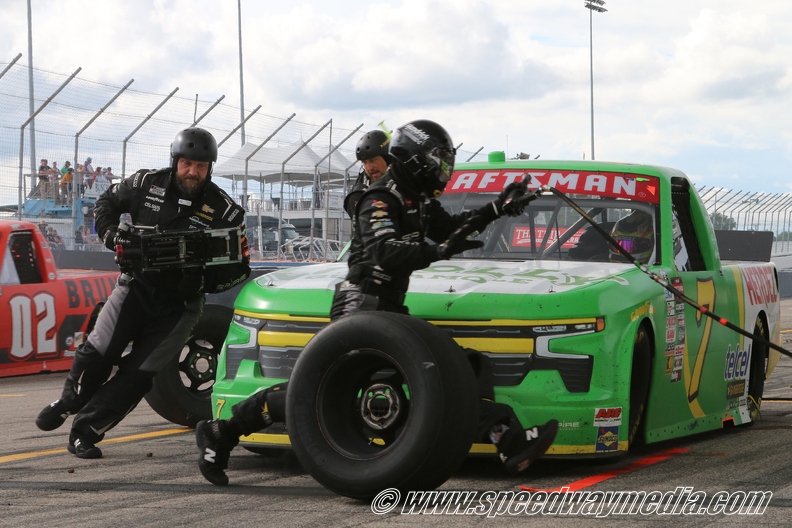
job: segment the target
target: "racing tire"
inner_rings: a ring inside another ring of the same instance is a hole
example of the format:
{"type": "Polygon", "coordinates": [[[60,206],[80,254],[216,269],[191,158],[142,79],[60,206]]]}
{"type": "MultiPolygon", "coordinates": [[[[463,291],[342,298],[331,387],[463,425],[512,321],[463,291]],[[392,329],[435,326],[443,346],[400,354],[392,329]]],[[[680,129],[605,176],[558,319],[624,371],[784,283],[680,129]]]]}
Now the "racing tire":
{"type": "MultiPolygon", "coordinates": [[[[764,384],[766,379],[767,363],[769,347],[765,344],[752,341],[749,371],[747,383],[748,409],[751,421],[742,425],[752,425],[758,419],[763,395],[764,384]]],[[[769,341],[769,333],[765,322],[761,315],[758,315],[755,324],[753,333],[769,341]]]]}
{"type": "Polygon", "coordinates": [[[363,500],[370,499],[383,490],[396,489],[403,495],[410,490],[432,490],[446,481],[463,462],[473,442],[479,418],[479,398],[475,374],[463,351],[446,333],[427,322],[407,315],[382,312],[363,312],[344,317],[328,325],[311,339],[298,358],[289,382],[286,403],[286,420],[294,453],[305,469],[323,486],[340,495],[363,500]]]}
{"type": "Polygon", "coordinates": [[[152,388],[145,396],[146,401],[157,414],[173,423],[190,427],[195,427],[199,421],[212,419],[212,410],[211,395],[217,370],[218,359],[233,316],[233,310],[225,306],[209,304],[204,306],[202,314],[194,329],[192,334],[180,353],[176,356],[154,377],[152,388]]]}
{"type": "Polygon", "coordinates": [[[643,419],[648,397],[651,374],[651,357],[652,349],[650,336],[644,325],[640,325],[637,330],[634,341],[630,385],[630,400],[628,430],[628,449],[643,442],[644,423],[643,419]]]}

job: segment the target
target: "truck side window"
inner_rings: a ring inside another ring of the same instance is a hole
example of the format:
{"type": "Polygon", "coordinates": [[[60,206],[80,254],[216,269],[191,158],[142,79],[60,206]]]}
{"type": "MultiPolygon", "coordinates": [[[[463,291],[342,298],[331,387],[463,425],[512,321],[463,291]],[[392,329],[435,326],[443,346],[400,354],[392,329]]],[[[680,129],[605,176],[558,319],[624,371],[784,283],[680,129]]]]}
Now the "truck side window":
{"type": "Polygon", "coordinates": [[[5,255],[2,273],[3,278],[9,277],[9,280],[16,280],[16,282],[2,283],[7,284],[30,284],[42,282],[41,274],[35,250],[32,233],[14,233],[10,235],[5,255]],[[11,269],[6,270],[6,266],[11,266],[11,269]]]}
{"type": "Polygon", "coordinates": [[[673,240],[674,262],[677,271],[690,271],[691,267],[684,238],[682,234],[681,226],[678,215],[675,208],[673,208],[673,216],[672,220],[673,230],[673,240]]]}
{"type": "Polygon", "coordinates": [[[0,269],[0,285],[16,285],[20,284],[19,276],[18,275],[12,259],[10,247],[6,245],[5,253],[3,257],[3,265],[0,269]]]}
{"type": "MultiPolygon", "coordinates": [[[[687,180],[680,178],[672,178],[672,201],[674,216],[682,236],[680,238],[687,254],[687,261],[685,265],[685,271],[704,271],[706,268],[702,253],[691,217],[690,196],[690,185],[687,180]]],[[[675,244],[675,263],[677,253],[675,244]]],[[[678,263],[676,268],[679,269],[678,263]]]]}

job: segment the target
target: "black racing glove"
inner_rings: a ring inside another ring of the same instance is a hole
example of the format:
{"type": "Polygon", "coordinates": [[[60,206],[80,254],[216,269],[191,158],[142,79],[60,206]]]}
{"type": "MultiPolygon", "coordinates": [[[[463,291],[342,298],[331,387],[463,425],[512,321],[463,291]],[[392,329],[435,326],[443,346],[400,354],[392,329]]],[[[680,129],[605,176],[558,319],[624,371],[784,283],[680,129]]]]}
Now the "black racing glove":
{"type": "Polygon", "coordinates": [[[530,176],[526,176],[522,181],[516,181],[509,184],[500,194],[496,199],[475,211],[474,215],[480,218],[478,230],[482,232],[486,225],[504,215],[511,216],[519,216],[523,213],[525,205],[530,201],[536,197],[528,192],[527,186],[530,181],[530,176]]]}
{"type": "Polygon", "coordinates": [[[526,176],[522,181],[515,181],[508,185],[501,193],[496,201],[499,202],[501,213],[512,217],[519,216],[523,213],[525,205],[531,200],[528,190],[528,184],[531,180],[530,176],[526,176]]]}
{"type": "Polygon", "coordinates": [[[104,245],[110,250],[114,252],[116,251],[116,240],[118,231],[117,227],[110,227],[105,233],[103,241],[104,245]]]}
{"type": "Polygon", "coordinates": [[[177,291],[177,296],[181,299],[185,300],[194,297],[203,292],[204,284],[204,279],[203,270],[199,268],[185,270],[182,278],[179,283],[177,291]]]}
{"type": "Polygon", "coordinates": [[[446,241],[436,246],[437,256],[437,260],[444,260],[448,259],[452,256],[462,253],[467,250],[480,248],[484,245],[484,241],[474,240],[469,240],[468,237],[479,232],[479,227],[482,223],[482,219],[476,216],[473,216],[465,222],[456,230],[452,233],[446,241]]]}

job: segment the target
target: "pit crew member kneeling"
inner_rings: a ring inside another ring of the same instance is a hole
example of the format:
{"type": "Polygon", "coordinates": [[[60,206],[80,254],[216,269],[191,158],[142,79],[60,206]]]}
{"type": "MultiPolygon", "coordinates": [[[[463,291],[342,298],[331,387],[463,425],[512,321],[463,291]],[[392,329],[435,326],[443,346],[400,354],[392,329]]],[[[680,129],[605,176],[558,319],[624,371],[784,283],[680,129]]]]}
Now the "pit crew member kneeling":
{"type": "MultiPolygon", "coordinates": [[[[447,213],[436,199],[441,195],[452,175],[455,159],[455,149],[447,130],[432,121],[419,120],[408,123],[397,130],[390,142],[390,164],[384,176],[372,184],[359,199],[356,206],[347,278],[337,286],[331,310],[331,320],[361,311],[381,310],[407,314],[409,309],[403,304],[411,273],[470,249],[480,248],[484,243],[467,238],[504,214],[514,216],[522,214],[521,199],[528,198],[527,182],[513,182],[495,200],[479,209],[455,215],[447,213]],[[424,240],[425,235],[438,244],[433,246],[424,240]]],[[[467,350],[467,355],[476,375],[481,399],[478,440],[494,442],[506,470],[514,475],[522,472],[551,446],[558,429],[557,420],[525,429],[509,406],[495,402],[492,376],[487,357],[473,350],[467,350]]],[[[200,453],[199,468],[206,479],[217,485],[228,484],[225,472],[231,450],[238,444],[240,435],[249,435],[285,418],[285,397],[288,386],[285,382],[257,393],[234,406],[231,419],[200,422],[196,430],[196,438],[200,453]]]]}

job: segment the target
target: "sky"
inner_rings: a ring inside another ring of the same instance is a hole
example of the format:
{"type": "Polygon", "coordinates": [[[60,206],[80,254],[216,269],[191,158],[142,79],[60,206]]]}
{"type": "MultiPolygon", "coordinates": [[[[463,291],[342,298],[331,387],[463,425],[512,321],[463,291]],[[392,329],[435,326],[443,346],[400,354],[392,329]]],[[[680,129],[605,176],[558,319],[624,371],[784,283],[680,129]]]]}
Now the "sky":
{"type": "MultiPolygon", "coordinates": [[[[245,108],[261,104],[267,114],[285,117],[295,111],[304,122],[321,124],[330,119],[350,131],[362,122],[368,130],[383,121],[392,129],[412,119],[434,119],[470,152],[504,150],[510,158],[521,152],[547,159],[591,159],[590,13],[580,0],[241,0],[245,108]]],[[[657,164],[681,169],[699,185],[773,193],[792,191],[792,150],[792,11],[787,0],[760,0],[751,3],[735,0],[668,0],[661,2],[606,0],[606,13],[593,13],[594,155],[597,160],[657,164]]],[[[120,86],[133,77],[137,89],[167,94],[175,85],[208,101],[226,94],[226,103],[240,105],[237,0],[31,0],[34,34],[33,67],[67,74],[81,66],[84,78],[120,86]]],[[[27,0],[0,0],[0,62],[8,62],[21,52],[28,61],[27,0]]]]}

